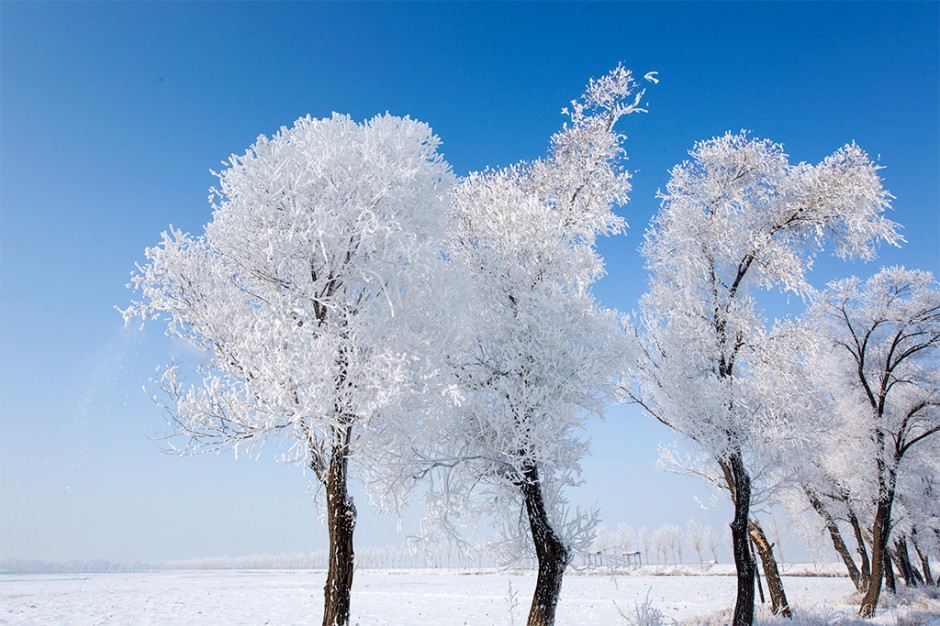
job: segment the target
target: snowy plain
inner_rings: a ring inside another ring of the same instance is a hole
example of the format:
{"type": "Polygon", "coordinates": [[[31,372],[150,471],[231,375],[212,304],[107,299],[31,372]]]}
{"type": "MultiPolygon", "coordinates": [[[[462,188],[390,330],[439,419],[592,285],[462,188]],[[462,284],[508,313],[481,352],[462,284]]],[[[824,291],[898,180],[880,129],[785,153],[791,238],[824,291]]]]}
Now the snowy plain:
{"type": "MultiPolygon", "coordinates": [[[[236,571],[162,571],[137,573],[0,575],[0,624],[181,624],[320,624],[324,572],[305,570],[244,570],[236,571]]],[[[356,573],[352,604],[352,623],[361,626],[429,626],[482,625],[507,626],[523,624],[535,579],[534,572],[510,572],[495,570],[363,570],[356,573]]],[[[705,575],[647,575],[646,571],[627,575],[596,572],[585,574],[576,572],[567,574],[558,611],[557,626],[630,624],[626,616],[647,598],[666,617],[666,624],[721,624],[717,614],[733,604],[735,579],[720,569],[705,575]]],[[[813,624],[855,624],[851,582],[845,577],[785,576],[786,592],[799,615],[808,612],[823,619],[813,624]]],[[[884,610],[869,624],[914,626],[920,624],[940,625],[940,601],[921,599],[884,610]]]]}

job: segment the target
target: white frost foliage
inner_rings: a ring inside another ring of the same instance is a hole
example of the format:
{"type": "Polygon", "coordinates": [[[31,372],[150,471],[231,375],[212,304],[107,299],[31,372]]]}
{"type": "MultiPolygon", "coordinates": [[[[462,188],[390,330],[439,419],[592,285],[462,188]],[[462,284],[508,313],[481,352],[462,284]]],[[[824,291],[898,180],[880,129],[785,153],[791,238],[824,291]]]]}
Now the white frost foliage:
{"type": "Polygon", "coordinates": [[[231,157],[210,197],[214,211],[202,237],[171,229],[158,245],[146,251],[148,263],[132,276],[132,286],[141,296],[124,313],[126,319],[163,319],[168,333],[201,349],[207,357],[188,377],[172,366],[164,372],[161,385],[170,413],[181,433],[191,438],[191,451],[257,444],[276,434],[295,442],[295,457],[319,473],[325,467],[336,435],[349,429],[353,459],[373,469],[406,448],[420,421],[438,401],[453,404],[439,387],[439,348],[454,335],[441,248],[453,175],[437,150],[440,143],[427,124],[383,114],[361,124],[337,113],[326,119],[303,118],[269,138],[261,136],[245,154],[231,157]]]}
{"type": "MultiPolygon", "coordinates": [[[[642,94],[629,71],[620,66],[605,77],[590,82],[584,95],[564,110],[570,121],[552,137],[549,155],[537,161],[470,175],[458,185],[453,204],[455,223],[450,239],[450,257],[470,278],[472,296],[468,322],[470,340],[463,351],[452,356],[462,399],[459,425],[441,433],[436,458],[456,460],[437,464],[447,470],[431,491],[436,501],[467,505],[467,515],[493,517],[512,536],[524,539],[529,533],[520,488],[537,473],[551,524],[571,547],[587,546],[592,535],[593,516],[569,516],[563,495],[564,489],[578,482],[579,464],[588,449],[582,426],[587,415],[601,414],[624,348],[615,313],[597,306],[589,287],[605,272],[595,248],[595,237],[623,232],[626,223],[612,209],[627,200],[629,177],[623,169],[623,136],[614,129],[619,118],[640,110],[642,94]]],[[[454,507],[432,505],[432,510],[457,519],[454,507]]]]}
{"type": "Polygon", "coordinates": [[[819,392],[831,399],[828,422],[832,433],[821,464],[825,471],[813,483],[821,491],[831,491],[834,482],[864,517],[871,517],[875,502],[897,492],[898,524],[905,513],[912,519],[936,520],[940,471],[937,451],[940,446],[940,286],[930,272],[888,266],[866,281],[854,278],[831,282],[802,321],[820,346],[811,367],[816,372],[819,392]]]}
{"type": "Polygon", "coordinates": [[[691,159],[673,168],[666,192],[661,195],[663,207],[646,236],[643,251],[652,272],[684,286],[708,285],[712,270],[724,284],[725,307],[736,294],[731,290],[741,269],[749,283],[799,294],[812,291],[804,276],[812,266],[813,253],[829,243],[836,254],[844,258],[873,259],[877,243],[882,240],[895,245],[903,241],[896,224],[884,217],[893,197],[883,188],[876,164],[854,143],[844,146],[815,166],[806,163],[790,164],[781,144],[751,138],[745,133],[728,135],[697,143],[690,152],[691,159]]]}
{"type": "Polygon", "coordinates": [[[642,297],[640,318],[631,323],[637,346],[632,371],[637,379],[627,388],[628,394],[659,418],[688,436],[710,454],[722,458],[734,451],[746,453],[772,449],[771,442],[784,442],[793,431],[787,398],[794,388],[779,384],[781,377],[793,379],[786,371],[796,369],[785,362],[802,348],[783,345],[785,338],[770,330],[751,291],[754,286],[805,295],[814,293],[805,278],[816,252],[828,245],[839,256],[870,258],[880,240],[894,245],[902,240],[894,223],[884,217],[891,200],[877,173],[878,168],[859,147],[851,143],[816,165],[790,163],[780,144],[731,133],[695,144],[689,160],[675,167],[662,198],[662,208],[647,231],[642,249],[651,273],[649,292],[642,297]]]}

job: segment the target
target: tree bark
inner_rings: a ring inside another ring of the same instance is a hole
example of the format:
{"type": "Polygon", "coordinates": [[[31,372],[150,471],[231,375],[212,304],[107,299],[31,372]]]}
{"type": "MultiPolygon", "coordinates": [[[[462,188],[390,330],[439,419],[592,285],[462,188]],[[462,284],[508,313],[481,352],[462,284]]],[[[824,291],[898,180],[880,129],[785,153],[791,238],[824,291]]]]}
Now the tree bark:
{"type": "Polygon", "coordinates": [[[903,536],[895,541],[895,553],[897,557],[899,568],[904,579],[906,586],[911,587],[917,586],[924,582],[918,571],[913,567],[907,547],[907,540],[903,536]]]}
{"type": "Polygon", "coordinates": [[[337,430],[328,472],[325,480],[329,539],[329,560],[326,584],[324,588],[324,601],[323,626],[348,626],[350,619],[350,601],[354,570],[354,554],[353,537],[357,516],[357,512],[352,499],[348,492],[348,449],[351,432],[349,425],[337,430]]]}
{"type": "Polygon", "coordinates": [[[766,603],[761,577],[760,570],[757,566],[756,559],[753,555],[756,551],[753,538],[751,536],[750,545],[752,556],[752,561],[754,569],[756,586],[760,602],[762,605],[766,603]]]}
{"type": "MultiPolygon", "coordinates": [[[[889,525],[891,504],[884,497],[877,504],[873,525],[872,540],[871,573],[868,589],[862,601],[859,613],[861,617],[874,617],[882,587],[882,583],[886,575],[886,570],[891,566],[887,561],[887,545],[890,529],[889,525]]],[[[893,572],[887,572],[888,578],[893,578],[893,572]]]]}
{"type": "Polygon", "coordinates": [[[787,618],[792,618],[792,613],[786,595],[776,560],[773,554],[773,545],[768,540],[761,526],[757,520],[752,518],[749,522],[749,531],[755,547],[762,564],[771,600],[771,610],[774,615],[781,615],[787,618]]]}
{"type": "Polygon", "coordinates": [[[753,622],[755,594],[755,566],[750,553],[748,527],[751,492],[751,479],[745,468],[741,453],[737,451],[729,455],[728,464],[734,484],[733,498],[734,508],[734,517],[730,526],[732,533],[733,554],[737,575],[737,593],[732,626],[751,626],[753,622]]]}
{"type": "MultiPolygon", "coordinates": [[[[940,529],[934,529],[935,536],[937,537],[938,541],[940,541],[940,529]]],[[[938,574],[936,581],[936,586],[940,588],[940,574],[938,574]]]]}
{"type": "Polygon", "coordinates": [[[859,593],[864,593],[865,589],[863,586],[861,574],[855,563],[848,548],[843,539],[839,528],[831,514],[825,506],[812,491],[804,486],[804,491],[814,509],[824,521],[831,538],[834,548],[841,558],[846,567],[849,576],[859,593]]]}
{"type": "Polygon", "coordinates": [[[846,499],[846,503],[848,510],[848,517],[854,533],[857,545],[857,550],[860,555],[861,563],[860,572],[861,588],[859,591],[863,593],[867,592],[871,576],[871,566],[860,522],[846,499]]]}
{"type": "MultiPolygon", "coordinates": [[[[935,580],[931,571],[928,557],[920,548],[916,539],[916,531],[912,531],[912,543],[916,553],[921,562],[922,572],[925,580],[925,584],[930,585],[935,584],[935,580]]],[[[937,579],[936,584],[940,584],[940,579],[937,579]]]]}
{"type": "Polygon", "coordinates": [[[886,588],[892,595],[896,595],[897,588],[896,585],[896,579],[894,569],[894,556],[889,548],[886,547],[884,561],[885,583],[886,588]]]}
{"type": "Polygon", "coordinates": [[[538,562],[538,572],[535,590],[526,626],[553,626],[564,573],[570,559],[570,551],[552,526],[545,506],[538,469],[533,462],[525,467],[522,480],[519,486],[522,492],[538,562]]]}

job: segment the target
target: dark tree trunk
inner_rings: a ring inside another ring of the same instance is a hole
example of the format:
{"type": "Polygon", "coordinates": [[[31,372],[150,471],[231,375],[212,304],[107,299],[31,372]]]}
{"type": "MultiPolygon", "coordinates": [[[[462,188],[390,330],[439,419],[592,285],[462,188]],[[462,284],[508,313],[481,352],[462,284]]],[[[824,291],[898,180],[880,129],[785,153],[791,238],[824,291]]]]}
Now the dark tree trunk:
{"type": "Polygon", "coordinates": [[[755,594],[755,566],[750,553],[748,528],[751,491],[750,477],[745,468],[741,452],[735,452],[730,456],[728,464],[734,485],[733,497],[734,509],[734,517],[731,524],[733,553],[737,576],[737,593],[732,626],[751,626],[753,622],[755,594]]]}
{"type": "Polygon", "coordinates": [[[754,518],[749,521],[749,531],[758,555],[761,560],[771,600],[771,610],[774,615],[781,615],[787,618],[792,618],[792,613],[786,595],[776,560],[773,554],[773,545],[768,540],[760,524],[754,518]]]}
{"type": "Polygon", "coordinates": [[[887,546],[890,530],[890,519],[891,501],[883,497],[877,504],[872,530],[872,551],[871,574],[868,588],[862,600],[859,612],[860,616],[865,618],[874,617],[882,588],[882,582],[886,577],[893,578],[887,553],[887,546]]]}
{"type": "Polygon", "coordinates": [[[525,468],[523,479],[519,485],[523,495],[538,562],[538,572],[535,590],[526,626],[553,626],[565,570],[570,560],[570,551],[552,526],[545,506],[538,469],[534,464],[530,464],[525,468]]]}
{"type": "Polygon", "coordinates": [[[885,584],[887,590],[891,595],[896,595],[897,587],[893,561],[894,557],[890,549],[886,548],[884,560],[885,584]]]}
{"type": "Polygon", "coordinates": [[[858,590],[863,593],[867,592],[871,576],[871,566],[860,522],[847,502],[848,510],[848,517],[854,533],[857,545],[857,551],[859,552],[861,561],[860,574],[861,588],[858,590]]]}
{"type": "Polygon", "coordinates": [[[753,536],[750,541],[750,545],[752,554],[752,562],[754,567],[756,587],[759,600],[762,605],[766,603],[766,601],[761,578],[760,569],[757,565],[756,560],[753,555],[757,551],[754,545],[753,536]]]}
{"type": "Polygon", "coordinates": [[[831,514],[825,506],[812,491],[804,487],[804,491],[814,509],[824,521],[831,538],[834,548],[841,558],[846,567],[849,576],[856,588],[858,592],[862,593],[866,590],[863,586],[861,574],[855,563],[848,548],[843,539],[839,528],[831,514]]]}
{"type": "Polygon", "coordinates": [[[354,553],[353,538],[357,515],[353,501],[348,492],[348,447],[351,430],[348,426],[338,430],[325,483],[326,490],[329,539],[329,560],[327,578],[324,590],[324,601],[323,626],[348,626],[350,619],[350,600],[354,570],[354,553]]]}
{"type": "MultiPolygon", "coordinates": [[[[920,548],[916,539],[916,531],[912,531],[912,543],[920,561],[925,582],[925,584],[930,585],[935,584],[935,580],[932,574],[928,556],[920,548]]],[[[937,579],[936,584],[940,585],[940,579],[937,579]]]]}
{"type": "MultiPolygon", "coordinates": [[[[935,529],[934,532],[938,540],[939,543],[940,541],[940,529],[935,529]]],[[[936,582],[936,586],[940,588],[940,574],[938,574],[936,582]]]]}
{"type": "Polygon", "coordinates": [[[904,536],[895,541],[895,552],[900,570],[905,582],[905,586],[914,587],[924,582],[918,571],[912,565],[907,547],[907,542],[904,536]]]}

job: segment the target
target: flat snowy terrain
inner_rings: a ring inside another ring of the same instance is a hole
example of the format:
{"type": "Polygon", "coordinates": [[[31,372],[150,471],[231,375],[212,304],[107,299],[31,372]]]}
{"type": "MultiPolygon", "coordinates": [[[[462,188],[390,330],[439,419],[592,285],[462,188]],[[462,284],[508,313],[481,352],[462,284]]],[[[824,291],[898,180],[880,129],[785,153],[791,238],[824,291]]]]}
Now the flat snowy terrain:
{"type": "MultiPolygon", "coordinates": [[[[296,571],[163,571],[147,573],[29,575],[0,575],[0,624],[320,624],[324,572],[296,571]]],[[[385,625],[460,626],[524,624],[535,573],[516,574],[504,572],[466,573],[444,570],[385,571],[366,570],[357,572],[353,594],[353,623],[362,626],[385,625]]],[[[733,604],[735,579],[731,576],[667,576],[583,574],[572,573],[566,576],[558,614],[558,626],[630,624],[617,610],[632,616],[634,604],[648,598],[668,618],[689,624],[720,623],[707,619],[733,604]]],[[[856,607],[845,604],[853,590],[847,577],[785,577],[786,590],[794,607],[826,617],[825,624],[840,625],[837,615],[853,616],[856,607]]],[[[872,624],[940,624],[940,603],[933,599],[884,611],[872,624]]]]}

